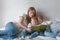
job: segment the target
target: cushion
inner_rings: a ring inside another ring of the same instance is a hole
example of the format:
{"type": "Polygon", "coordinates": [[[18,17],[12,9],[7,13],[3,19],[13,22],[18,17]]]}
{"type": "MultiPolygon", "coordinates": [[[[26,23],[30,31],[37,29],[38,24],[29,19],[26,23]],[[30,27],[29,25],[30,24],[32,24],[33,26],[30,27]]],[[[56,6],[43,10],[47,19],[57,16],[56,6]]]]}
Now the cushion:
{"type": "Polygon", "coordinates": [[[56,33],[60,32],[60,22],[58,21],[53,21],[51,25],[51,29],[53,33],[58,34],[56,33]]]}

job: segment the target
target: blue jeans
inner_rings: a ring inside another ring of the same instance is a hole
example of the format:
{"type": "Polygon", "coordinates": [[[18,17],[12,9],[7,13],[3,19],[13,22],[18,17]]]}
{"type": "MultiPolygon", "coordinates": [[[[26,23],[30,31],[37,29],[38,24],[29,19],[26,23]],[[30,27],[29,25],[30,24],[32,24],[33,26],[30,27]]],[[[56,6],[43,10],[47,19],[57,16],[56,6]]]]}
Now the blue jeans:
{"type": "Polygon", "coordinates": [[[54,33],[45,31],[44,35],[45,33],[45,36],[49,37],[56,38],[56,35],[54,33]]]}
{"type": "Polygon", "coordinates": [[[13,22],[10,22],[6,24],[5,29],[6,30],[0,30],[0,37],[2,38],[6,38],[6,39],[10,38],[14,38],[17,37],[17,30],[14,25],[13,22]]]}
{"type": "Polygon", "coordinates": [[[45,36],[49,37],[56,38],[56,34],[55,34],[51,31],[50,27],[51,26],[47,27],[44,33],[45,36]]]}
{"type": "Polygon", "coordinates": [[[26,35],[30,35],[30,33],[32,38],[39,36],[38,35],[40,34],[37,32],[29,32],[25,30],[22,30],[21,35],[21,36],[25,37],[26,35]]]}

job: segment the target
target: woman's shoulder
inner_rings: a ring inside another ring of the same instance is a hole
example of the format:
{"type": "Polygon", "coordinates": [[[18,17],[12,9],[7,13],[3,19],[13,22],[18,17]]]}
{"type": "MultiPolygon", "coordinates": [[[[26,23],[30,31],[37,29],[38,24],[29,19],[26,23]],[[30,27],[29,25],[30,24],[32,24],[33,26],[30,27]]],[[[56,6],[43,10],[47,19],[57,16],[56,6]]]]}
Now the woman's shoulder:
{"type": "Polygon", "coordinates": [[[26,19],[27,15],[25,14],[23,14],[24,19],[26,19]]]}
{"type": "Polygon", "coordinates": [[[22,15],[18,16],[20,17],[26,17],[28,15],[24,14],[22,15]]]}

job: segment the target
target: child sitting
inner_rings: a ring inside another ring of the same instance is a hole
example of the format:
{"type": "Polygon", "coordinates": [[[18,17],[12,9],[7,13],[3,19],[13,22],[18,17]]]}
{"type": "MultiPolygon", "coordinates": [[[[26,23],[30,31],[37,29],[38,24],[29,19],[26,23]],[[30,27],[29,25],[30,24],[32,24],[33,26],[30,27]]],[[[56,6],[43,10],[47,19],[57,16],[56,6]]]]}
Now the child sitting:
{"type": "Polygon", "coordinates": [[[38,22],[40,25],[43,21],[43,16],[40,15],[36,18],[38,18],[38,22]]]}
{"type": "MultiPolygon", "coordinates": [[[[44,36],[47,36],[47,37],[52,37],[52,38],[55,38],[57,36],[52,32],[53,29],[51,31],[51,26],[50,25],[54,25],[50,23],[50,24],[48,24],[49,26],[46,29],[44,33],[42,33],[44,36]]],[[[39,24],[43,24],[43,23],[46,24],[46,23],[43,22],[43,17],[42,16],[38,16],[38,21],[39,21],[39,24]],[[41,19],[42,19],[42,20],[41,19]]],[[[55,24],[55,23],[54,23],[55,24]]],[[[56,32],[56,31],[55,31],[56,32]]]]}
{"type": "MultiPolygon", "coordinates": [[[[43,25],[45,27],[46,26],[44,22],[43,21],[43,17],[44,16],[41,15],[37,16],[38,20],[38,24],[41,25],[43,25]]],[[[40,35],[43,36],[44,36],[44,32],[40,32],[40,35]]]]}
{"type": "Polygon", "coordinates": [[[21,36],[23,40],[26,35],[28,32],[28,34],[31,34],[31,36],[29,38],[34,38],[34,37],[37,37],[39,33],[38,31],[32,31],[32,28],[33,26],[37,26],[40,25],[43,22],[42,17],[39,16],[38,17],[33,17],[31,18],[31,23],[29,23],[27,28],[30,29],[30,31],[27,31],[27,30],[22,30],[22,32],[21,32],[21,36]],[[39,18],[38,17],[39,17],[39,18]],[[40,19],[40,20],[39,20],[40,19]]]}
{"type": "Polygon", "coordinates": [[[31,30],[32,31],[22,30],[21,35],[21,36],[23,40],[26,35],[27,34],[31,34],[31,37],[28,38],[31,38],[36,37],[38,34],[38,32],[33,32],[31,29],[32,26],[37,25],[38,25],[38,21],[37,17],[33,17],[32,19],[31,17],[31,23],[29,23],[27,28],[31,30]]]}

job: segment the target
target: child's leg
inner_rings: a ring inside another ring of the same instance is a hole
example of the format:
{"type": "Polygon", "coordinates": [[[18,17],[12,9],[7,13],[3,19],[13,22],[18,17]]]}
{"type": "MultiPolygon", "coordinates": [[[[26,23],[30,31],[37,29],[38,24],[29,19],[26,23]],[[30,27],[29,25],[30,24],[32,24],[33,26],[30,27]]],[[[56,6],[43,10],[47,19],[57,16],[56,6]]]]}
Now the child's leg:
{"type": "Polygon", "coordinates": [[[40,32],[39,34],[40,36],[44,36],[44,32],[40,32]]]}
{"type": "Polygon", "coordinates": [[[30,37],[30,38],[34,38],[38,36],[40,34],[37,32],[33,32],[30,37]]]}
{"type": "Polygon", "coordinates": [[[29,34],[30,34],[32,33],[25,30],[22,30],[21,35],[21,40],[25,40],[25,36],[29,34]]]}
{"type": "Polygon", "coordinates": [[[22,36],[25,37],[27,33],[27,31],[26,30],[22,30],[21,33],[21,38],[22,36]]]}
{"type": "Polygon", "coordinates": [[[56,38],[56,35],[54,33],[45,31],[44,35],[48,37],[56,38]]]}
{"type": "Polygon", "coordinates": [[[26,30],[22,30],[21,33],[21,40],[25,40],[25,35],[26,37],[27,31],[26,30]]]}

